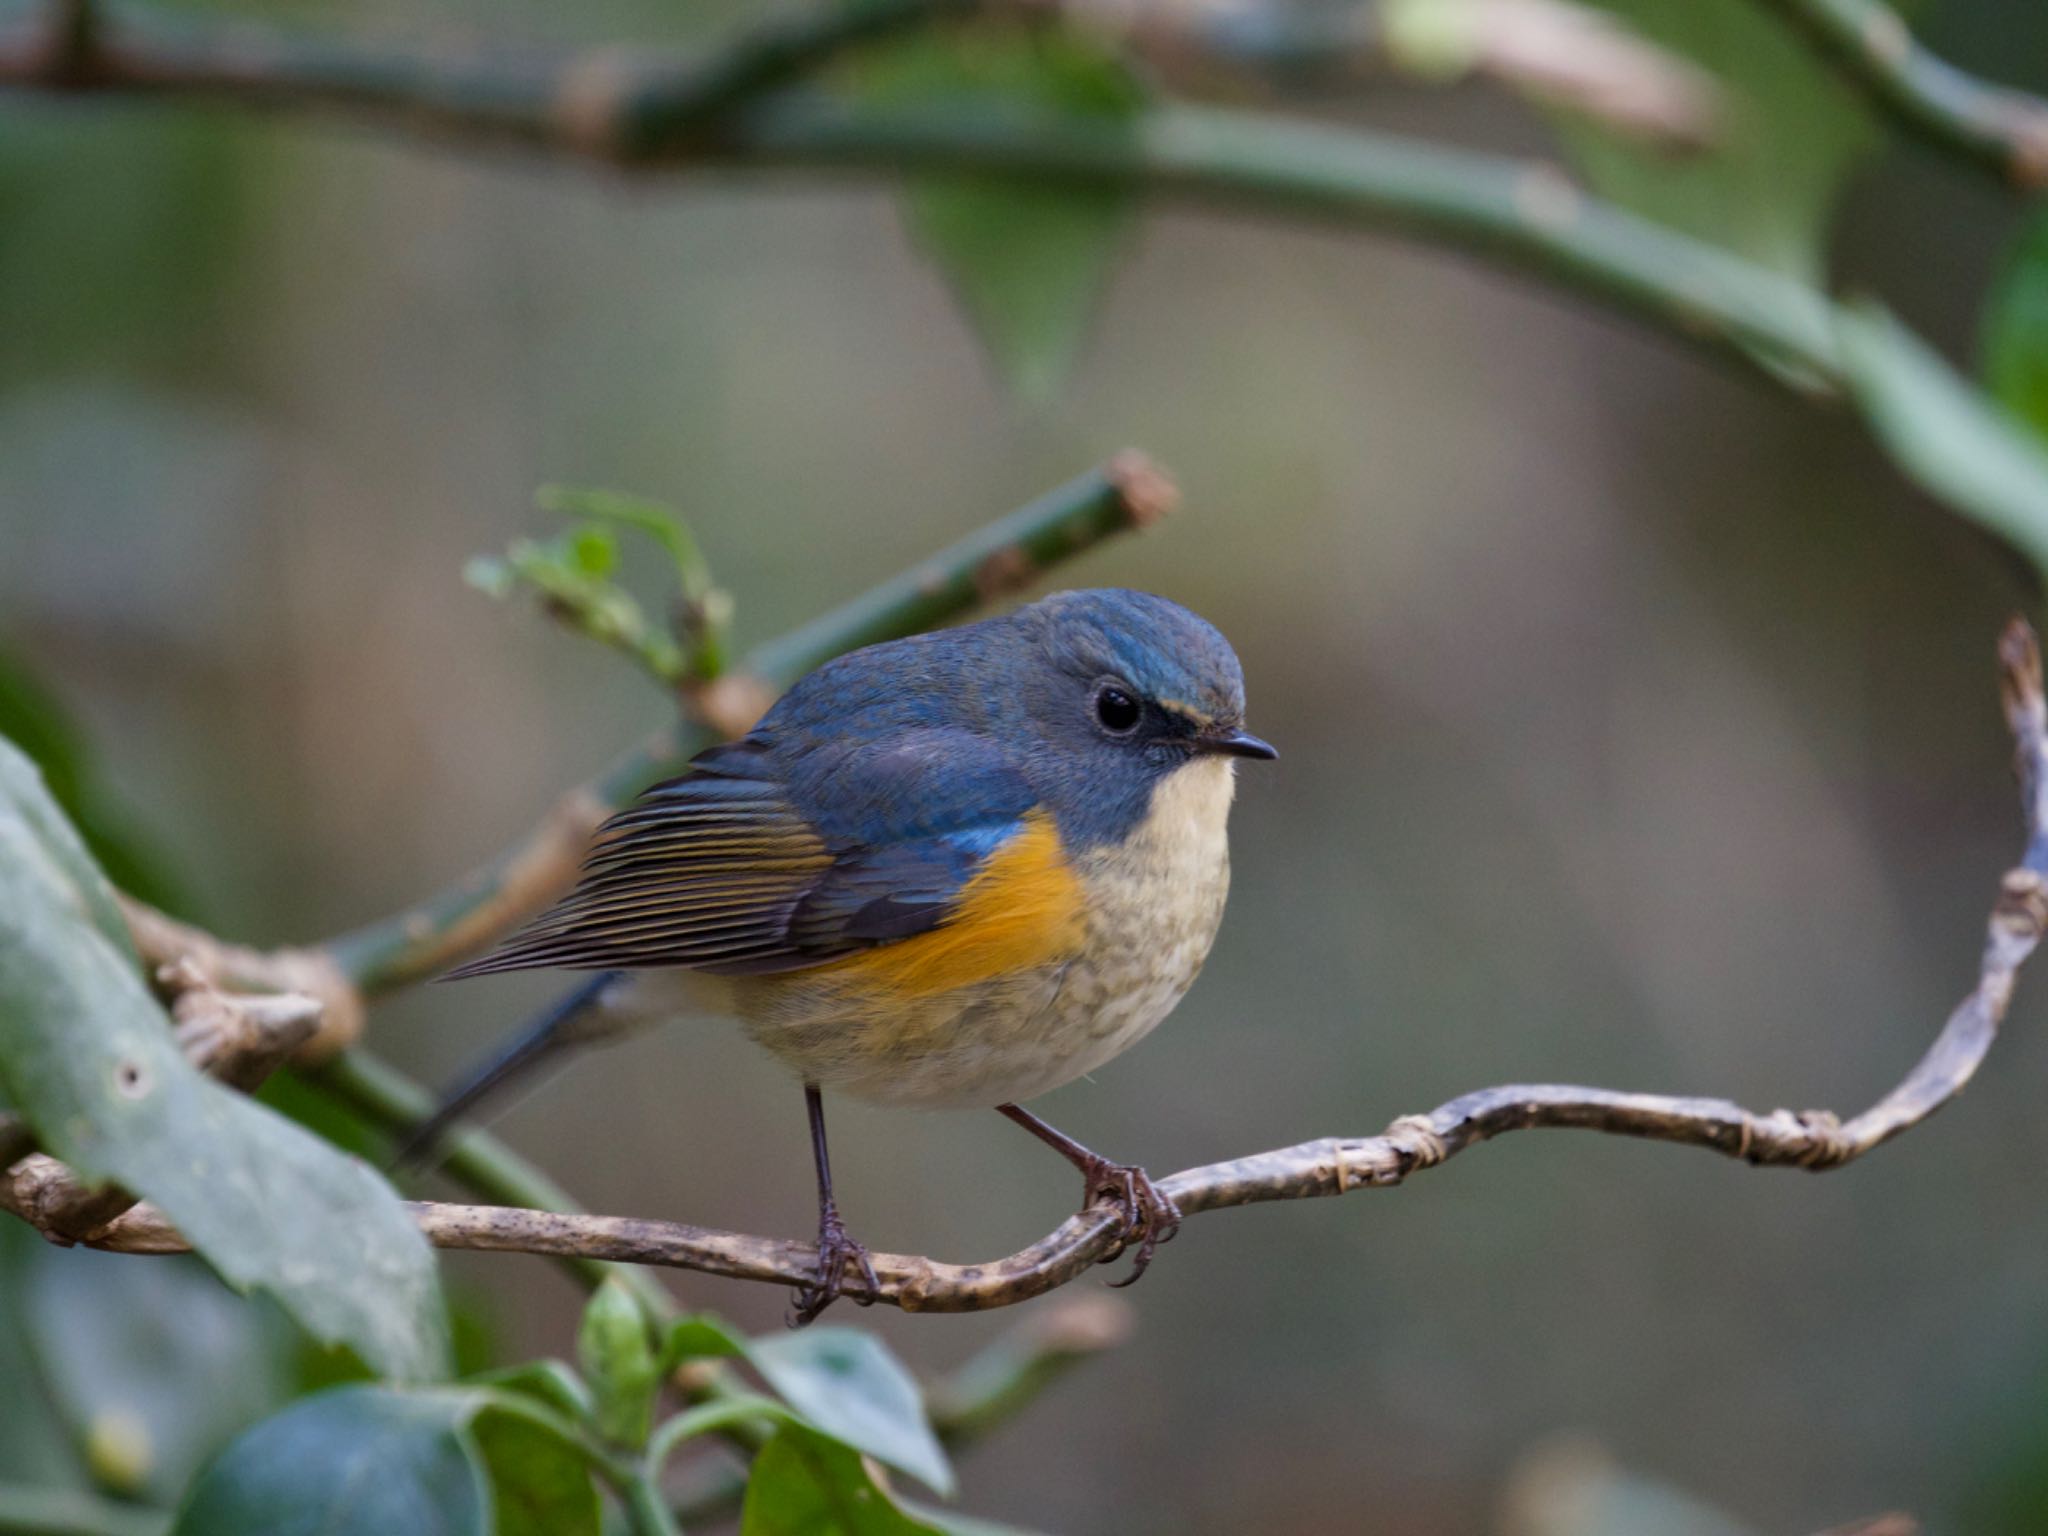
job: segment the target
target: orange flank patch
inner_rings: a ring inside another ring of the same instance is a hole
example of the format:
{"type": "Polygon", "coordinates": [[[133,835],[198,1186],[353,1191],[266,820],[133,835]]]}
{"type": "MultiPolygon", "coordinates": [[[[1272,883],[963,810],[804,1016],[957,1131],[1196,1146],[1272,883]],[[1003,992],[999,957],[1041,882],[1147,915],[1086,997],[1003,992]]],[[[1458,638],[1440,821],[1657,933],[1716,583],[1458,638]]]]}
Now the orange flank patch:
{"type": "Polygon", "coordinates": [[[1066,857],[1053,819],[1041,812],[1028,813],[1023,829],[990,855],[980,870],[963,886],[954,914],[935,930],[895,943],[878,947],[821,968],[821,973],[841,975],[873,989],[876,1002],[924,998],[1053,963],[1079,950],[1083,937],[1084,888],[1066,857]]]}

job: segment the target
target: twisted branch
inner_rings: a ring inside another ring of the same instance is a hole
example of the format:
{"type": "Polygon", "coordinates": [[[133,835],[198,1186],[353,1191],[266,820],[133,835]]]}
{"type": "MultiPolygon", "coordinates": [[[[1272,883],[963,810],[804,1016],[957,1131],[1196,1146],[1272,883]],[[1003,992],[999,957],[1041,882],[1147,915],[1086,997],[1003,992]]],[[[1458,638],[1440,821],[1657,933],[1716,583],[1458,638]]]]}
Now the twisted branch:
{"type": "MultiPolygon", "coordinates": [[[[1962,1091],[1988,1053],[2010,1003],[2017,974],[2048,928],[2048,705],[2044,705],[2040,651],[2031,628],[2015,619],[2002,638],[1999,654],[2005,714],[2013,735],[2027,840],[2020,862],[2004,876],[1989,922],[1977,986],[1956,1008],[1925,1055],[1889,1094],[1846,1123],[1826,1111],[1756,1113],[1732,1102],[1547,1084],[1498,1086],[1463,1095],[1424,1115],[1403,1116],[1376,1137],[1323,1139],[1179,1172],[1159,1183],[1186,1215],[1275,1200],[1317,1197],[1393,1186],[1479,1143],[1510,1132],[1540,1128],[1580,1129],[1700,1147],[1757,1166],[1831,1170],[1865,1155],[1926,1119],[1962,1091]]],[[[529,1253],[683,1268],[726,1277],[797,1286],[812,1278],[817,1255],[809,1244],[667,1222],[490,1206],[420,1203],[411,1208],[430,1241],[450,1249],[529,1253]]],[[[954,1265],[920,1256],[873,1253],[881,1300],[909,1311],[963,1312],[1011,1305],[1055,1289],[1120,1252],[1119,1216],[1097,1204],[1018,1253],[984,1264],[954,1265]]],[[[182,1252],[184,1241],[158,1211],[140,1205],[89,1239],[93,1246],[128,1252],[182,1252]]]]}

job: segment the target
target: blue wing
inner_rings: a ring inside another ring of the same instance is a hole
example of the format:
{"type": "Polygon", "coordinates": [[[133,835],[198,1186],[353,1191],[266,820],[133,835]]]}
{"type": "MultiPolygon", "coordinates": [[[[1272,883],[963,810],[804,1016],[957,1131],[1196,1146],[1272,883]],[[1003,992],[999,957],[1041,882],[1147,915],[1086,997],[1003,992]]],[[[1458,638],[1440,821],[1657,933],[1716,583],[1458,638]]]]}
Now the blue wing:
{"type": "Polygon", "coordinates": [[[455,978],[542,967],[589,970],[684,966],[727,975],[800,969],[931,930],[946,919],[959,892],[989,854],[1017,832],[1034,801],[1031,791],[988,738],[960,730],[931,728],[895,733],[886,746],[851,746],[836,740],[806,754],[787,751],[767,732],[699,754],[686,776],[655,787],[602,828],[574,891],[497,950],[450,973],[455,978]]]}

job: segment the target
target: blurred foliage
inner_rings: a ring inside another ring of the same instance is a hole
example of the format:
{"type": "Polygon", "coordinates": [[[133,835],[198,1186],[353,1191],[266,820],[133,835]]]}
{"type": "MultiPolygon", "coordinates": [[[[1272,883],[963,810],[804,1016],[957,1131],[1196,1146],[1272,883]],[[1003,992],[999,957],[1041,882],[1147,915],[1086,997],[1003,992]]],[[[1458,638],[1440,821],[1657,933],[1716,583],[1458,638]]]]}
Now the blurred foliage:
{"type": "Polygon", "coordinates": [[[2048,572],[2048,447],[1957,375],[1938,354],[1878,309],[1869,308],[1843,321],[1841,339],[1853,387],[1866,416],[1904,468],[1929,490],[2021,554],[2031,564],[2037,585],[2048,572]]]}
{"type": "Polygon", "coordinates": [[[1596,8],[1612,12],[1651,40],[1696,63],[1721,83],[1728,100],[1725,142],[1679,159],[1602,128],[1578,115],[1558,114],[1554,125],[1571,158],[1597,192],[1628,208],[1803,279],[1818,282],[1824,273],[1826,234],[1846,177],[1878,141],[1878,132],[1852,89],[1764,7],[1751,0],[1589,0],[1596,8]]]}
{"type": "MultiPolygon", "coordinates": [[[[165,1507],[189,1484],[181,1532],[395,1530],[596,1532],[603,1489],[627,1507],[655,1496],[666,1456],[722,1429],[775,1427],[752,1466],[741,1526],[749,1534],[992,1532],[995,1528],[903,1500],[869,1460],[950,1493],[954,1477],[911,1376],[874,1335],[835,1328],[750,1341],[704,1315],[657,1328],[619,1286],[601,1286],[584,1311],[575,1368],[550,1359],[508,1364],[494,1330],[463,1304],[452,1315],[458,1386],[398,1387],[376,1376],[421,1370],[435,1350],[430,1296],[380,1297],[373,1259],[396,1235],[383,1186],[285,1138],[207,1124],[205,1147],[123,1133],[123,1111],[66,1071],[102,1059],[114,1023],[156,1041],[162,1022],[109,951],[123,942],[93,864],[150,901],[180,906],[169,880],[89,770],[77,733],[21,669],[0,656],[0,727],[45,771],[49,804],[12,777],[0,895],[21,953],[51,960],[35,978],[0,965],[0,1073],[61,1151],[178,1205],[207,1157],[348,1179],[347,1197],[314,1196],[321,1222],[181,1217],[223,1267],[344,1275],[363,1295],[338,1300],[280,1287],[302,1318],[358,1347],[309,1339],[280,1313],[233,1298],[197,1262],[151,1263],[45,1249],[16,1226],[0,1231],[0,1476],[165,1507]],[[678,1363],[714,1359],[758,1375],[773,1397],[727,1388],[664,1419],[661,1392],[678,1363]],[[365,1309],[410,1316],[414,1338],[381,1342],[362,1328],[365,1309]],[[120,1148],[66,1133],[81,1117],[120,1148]]],[[[0,390],[107,371],[221,389],[234,362],[224,348],[253,190],[251,135],[167,113],[143,132],[69,104],[0,117],[0,390]]],[[[1878,134],[1846,88],[1751,0],[1607,0],[1605,7],[1712,73],[1730,92],[1731,138],[1695,159],[1673,160],[1574,119],[1558,131],[1595,189],[1653,218],[1818,283],[1837,196],[1878,134]]],[[[1060,393],[1135,222],[1134,193],[959,169],[904,178],[903,225],[946,281],[1006,388],[1033,403],[1060,393]]],[[[666,686],[716,675],[726,665],[730,608],[686,523],[666,505],[596,490],[553,489],[540,502],[571,526],[469,566],[470,581],[498,597],[530,596],[570,627],[622,652],[666,686]],[[674,594],[664,614],[629,590],[628,531],[662,549],[674,594]]],[[[2048,565],[2048,455],[1885,314],[1851,315],[1842,334],[1856,402],[1921,483],[2040,566],[2048,565]]],[[[952,27],[878,51],[844,72],[855,95],[879,108],[961,106],[1065,123],[1113,143],[1139,126],[1149,87],[1103,40],[1073,30],[999,19],[952,27]]],[[[1748,1527],[1658,1482],[1598,1461],[1563,1465],[1502,1518],[1514,1536],[1729,1536],[1748,1527]]],[[[2048,428],[2048,251],[2038,223],[2020,241],[1984,323],[1986,367],[2000,400],[2036,428],[2048,428]]],[[[2047,1501],[2040,1434],[2029,1428],[1984,1485],[1973,1533],[2033,1530],[2047,1501]]],[[[288,1072],[260,1097],[343,1148],[369,1155],[381,1138],[288,1072]]],[[[387,360],[313,321],[321,364],[385,382],[387,360]]],[[[1242,402],[1228,390],[1190,406],[1191,437],[1241,427],[1242,402]]],[[[705,18],[650,5],[625,8],[650,30],[698,36],[705,18]]],[[[1297,471],[1252,449],[1241,490],[1260,496],[1297,471]]],[[[1265,426],[1324,432],[1306,383],[1265,426]]],[[[479,269],[464,253],[462,282],[525,292],[526,273],[479,269]]],[[[449,199],[438,181],[395,218],[431,225],[449,199]]],[[[1388,1369],[1424,1417],[1445,1383],[1388,1369]]],[[[381,604],[404,582],[382,546],[369,589],[381,604]]],[[[407,248],[405,281],[433,294],[433,258],[407,248]]],[[[1300,323],[1292,291],[1260,314],[1260,326],[1300,323]]],[[[1526,593],[1487,595],[1508,630],[1526,593]]],[[[1378,461],[1358,504],[1388,502],[1378,461]]],[[[149,1068],[182,1083],[175,1059],[155,1052],[149,1068]]],[[[1356,898],[1369,874],[1347,866],[1338,877],[1356,898]]],[[[1413,422],[1383,403],[1371,426],[1413,422]]],[[[281,655],[307,637],[279,622],[281,655]]],[[[1416,685],[1434,711],[1453,690],[1416,685]]],[[[653,330],[663,378],[677,359],[653,330]]],[[[716,23],[743,23],[751,13],[728,3],[716,23]]],[[[1432,847],[1426,875],[1456,858],[1432,847]]],[[[393,644],[399,671],[421,652],[393,644]]],[[[1559,837],[1580,858],[1591,838],[1559,837]]]]}
{"type": "Polygon", "coordinates": [[[2005,256],[1998,280],[1984,311],[1980,340],[1985,378],[1996,399],[2040,434],[2048,437],[2048,214],[2037,213],[2026,222],[2005,256]]]}
{"type": "Polygon", "coordinates": [[[174,1043],[161,1008],[144,987],[124,923],[103,878],[26,758],[0,740],[0,910],[7,914],[7,943],[0,946],[0,1086],[49,1151],[91,1182],[118,1184],[161,1208],[216,1270],[240,1287],[266,1290],[318,1338],[348,1343],[383,1372],[403,1377],[432,1375],[445,1368],[445,1328],[433,1254],[388,1185],[372,1169],[198,1073],[174,1043]]]}
{"type": "Polygon", "coordinates": [[[251,141],[227,123],[195,117],[162,117],[142,136],[112,115],[86,111],[53,115],[0,103],[0,297],[0,391],[30,380],[116,370],[168,379],[191,377],[217,364],[234,293],[226,279],[237,259],[247,211],[251,141]]]}
{"type": "Polygon", "coordinates": [[[12,741],[40,771],[52,799],[78,831],[90,853],[115,886],[151,904],[172,911],[189,912],[187,896],[159,854],[94,771],[82,733],[56,699],[17,659],[0,649],[0,737],[12,741]]]}
{"type": "Polygon", "coordinates": [[[569,1536],[598,1530],[600,1489],[610,1489],[632,1510],[659,1504],[665,1460],[691,1440],[739,1424],[766,1420],[778,1428],[752,1466],[741,1529],[767,1536],[988,1536],[999,1528],[933,1511],[911,1512],[868,1470],[867,1455],[950,1489],[952,1478],[907,1371],[871,1336],[830,1328],[788,1338],[745,1341],[709,1317],[685,1317],[666,1327],[657,1352],[640,1309],[625,1288],[607,1283],[591,1296],[581,1330],[582,1376],[556,1361],[488,1372],[460,1386],[406,1389],[364,1383],[321,1391],[248,1428],[199,1475],[177,1519],[177,1536],[338,1536],[430,1530],[456,1536],[569,1536]],[[647,1434],[663,1379],[675,1366],[702,1355],[726,1359],[737,1352],[756,1365],[782,1399],[732,1394],[683,1410],[647,1434]]]}
{"type": "MultiPolygon", "coordinates": [[[[1970,1439],[1971,1453],[1977,1464],[1969,1468],[1968,1491],[1953,1528],[1970,1536],[2033,1536],[2041,1530],[2044,1512],[2048,1512],[2048,1396],[2037,1388],[2028,1402],[2005,1404],[1999,1420],[1983,1425],[1970,1439]]],[[[2048,1381],[2048,1362],[2035,1366],[2034,1382],[2048,1381]]]]}
{"type": "MultiPolygon", "coordinates": [[[[917,245],[946,277],[1001,379],[1024,401],[1042,403],[1055,396],[1081,350],[1103,286],[1130,233],[1139,198],[1129,189],[1053,183],[1027,177],[952,171],[907,177],[900,197],[904,221],[917,245]]],[[[934,106],[994,100],[1011,112],[1075,121],[1107,135],[1134,128],[1147,96],[1138,78],[1118,56],[1084,33],[998,18],[916,37],[860,62],[856,82],[863,98],[880,106],[934,106]]]]}

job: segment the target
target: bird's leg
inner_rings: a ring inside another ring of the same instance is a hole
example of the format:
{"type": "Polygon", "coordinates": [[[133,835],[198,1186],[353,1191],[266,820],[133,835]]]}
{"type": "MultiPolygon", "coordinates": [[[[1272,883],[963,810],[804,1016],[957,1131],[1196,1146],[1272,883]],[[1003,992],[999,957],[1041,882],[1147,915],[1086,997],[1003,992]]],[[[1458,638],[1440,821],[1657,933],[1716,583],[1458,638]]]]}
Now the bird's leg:
{"type": "Polygon", "coordinates": [[[1123,1219],[1122,1239],[1126,1245],[1135,1240],[1139,1243],[1130,1275],[1113,1285],[1124,1286],[1136,1282],[1149,1264],[1157,1246],[1176,1235],[1183,1217],[1174,1201],[1155,1185],[1140,1166],[1116,1164],[1100,1156],[1016,1104],[1002,1104],[997,1110],[1065,1157],[1082,1172],[1085,1182],[1083,1210],[1100,1199],[1115,1203],[1123,1219]]]}
{"type": "Polygon", "coordinates": [[[865,1292],[851,1297],[860,1306],[870,1305],[880,1296],[880,1283],[866,1248],[848,1236],[838,1211],[833,1193],[821,1094],[816,1085],[806,1084],[805,1093],[818,1184],[819,1204],[818,1265],[813,1279],[797,1289],[787,1321],[791,1327],[801,1327],[811,1322],[841,1295],[849,1270],[858,1272],[865,1292]]]}

